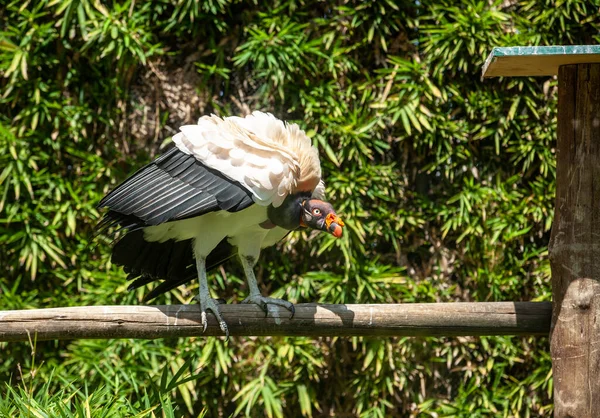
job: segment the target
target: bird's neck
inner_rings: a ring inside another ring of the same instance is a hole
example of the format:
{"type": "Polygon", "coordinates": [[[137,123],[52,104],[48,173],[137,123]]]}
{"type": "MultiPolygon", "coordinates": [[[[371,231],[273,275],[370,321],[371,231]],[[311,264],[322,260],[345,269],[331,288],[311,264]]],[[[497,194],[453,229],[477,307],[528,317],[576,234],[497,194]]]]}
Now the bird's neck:
{"type": "Polygon", "coordinates": [[[288,230],[293,230],[299,227],[302,214],[302,202],[305,200],[310,198],[310,194],[304,193],[299,194],[289,195],[279,207],[268,206],[267,214],[270,221],[274,224],[288,230]]]}

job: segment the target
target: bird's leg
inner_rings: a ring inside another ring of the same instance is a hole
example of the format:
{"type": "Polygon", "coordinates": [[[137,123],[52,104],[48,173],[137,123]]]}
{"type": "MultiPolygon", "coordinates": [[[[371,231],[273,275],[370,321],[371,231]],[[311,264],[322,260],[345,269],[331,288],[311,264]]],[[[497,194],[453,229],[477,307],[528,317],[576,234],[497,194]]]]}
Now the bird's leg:
{"type": "Polygon", "coordinates": [[[196,261],[199,280],[199,294],[194,298],[200,303],[201,311],[201,320],[204,332],[206,331],[208,323],[207,318],[207,311],[211,311],[219,323],[220,328],[228,340],[229,336],[229,331],[227,325],[221,316],[218,306],[218,302],[212,298],[208,287],[205,262],[206,261],[204,257],[197,257],[196,261]]]}
{"type": "Polygon", "coordinates": [[[250,293],[248,297],[241,302],[244,303],[253,303],[258,305],[264,310],[266,315],[268,314],[268,304],[278,305],[288,309],[291,313],[290,319],[294,317],[295,310],[294,306],[291,302],[280,299],[262,296],[258,287],[253,268],[256,261],[254,257],[240,254],[241,262],[248,282],[250,293]]]}

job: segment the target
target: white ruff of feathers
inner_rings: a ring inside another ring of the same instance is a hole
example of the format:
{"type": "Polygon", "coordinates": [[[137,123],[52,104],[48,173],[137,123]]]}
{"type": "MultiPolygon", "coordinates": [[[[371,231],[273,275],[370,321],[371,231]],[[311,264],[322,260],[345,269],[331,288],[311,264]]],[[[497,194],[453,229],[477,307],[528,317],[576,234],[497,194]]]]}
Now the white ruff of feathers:
{"type": "Polygon", "coordinates": [[[277,208],[289,194],[300,192],[311,192],[314,198],[324,199],[324,185],[321,179],[321,171],[318,152],[304,132],[295,124],[284,123],[269,113],[255,111],[246,117],[229,117],[221,118],[214,115],[201,117],[196,125],[184,125],[172,139],[180,151],[194,156],[198,160],[244,186],[253,193],[253,198],[256,203],[263,206],[271,204],[277,208]]]}

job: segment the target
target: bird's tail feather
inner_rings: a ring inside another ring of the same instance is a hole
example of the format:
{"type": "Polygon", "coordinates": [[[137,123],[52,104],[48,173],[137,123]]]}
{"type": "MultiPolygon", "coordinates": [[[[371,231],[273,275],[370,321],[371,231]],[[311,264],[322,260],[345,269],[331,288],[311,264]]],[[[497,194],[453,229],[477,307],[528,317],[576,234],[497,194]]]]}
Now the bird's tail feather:
{"type": "MultiPolygon", "coordinates": [[[[170,240],[163,242],[149,242],[144,239],[143,229],[126,233],[114,246],[111,260],[115,264],[123,266],[128,275],[128,280],[134,280],[127,289],[132,290],[138,288],[154,281],[163,281],[145,296],[143,300],[148,301],[183,284],[194,280],[198,277],[193,252],[193,240],[176,241],[170,240]]],[[[215,268],[236,254],[232,246],[224,239],[209,255],[206,260],[207,270],[215,268]]]]}

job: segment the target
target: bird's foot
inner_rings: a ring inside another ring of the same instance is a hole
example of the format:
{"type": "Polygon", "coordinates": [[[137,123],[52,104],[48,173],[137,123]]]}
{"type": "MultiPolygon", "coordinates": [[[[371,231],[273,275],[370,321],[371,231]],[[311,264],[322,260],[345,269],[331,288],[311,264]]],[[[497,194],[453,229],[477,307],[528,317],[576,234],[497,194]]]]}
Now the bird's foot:
{"type": "Polygon", "coordinates": [[[258,305],[265,312],[265,316],[268,315],[268,305],[270,304],[280,306],[285,308],[291,312],[290,320],[292,319],[295,313],[295,309],[294,305],[290,302],[282,299],[267,297],[265,297],[259,294],[254,295],[250,295],[241,302],[247,304],[252,303],[258,305]]]}
{"type": "Polygon", "coordinates": [[[220,304],[220,300],[216,300],[212,298],[209,294],[200,294],[193,298],[200,303],[201,311],[201,321],[203,328],[203,334],[206,330],[208,325],[207,315],[207,311],[211,311],[216,318],[219,324],[220,329],[225,335],[227,341],[229,337],[229,331],[226,322],[222,319],[220,311],[218,305],[220,304]]]}

